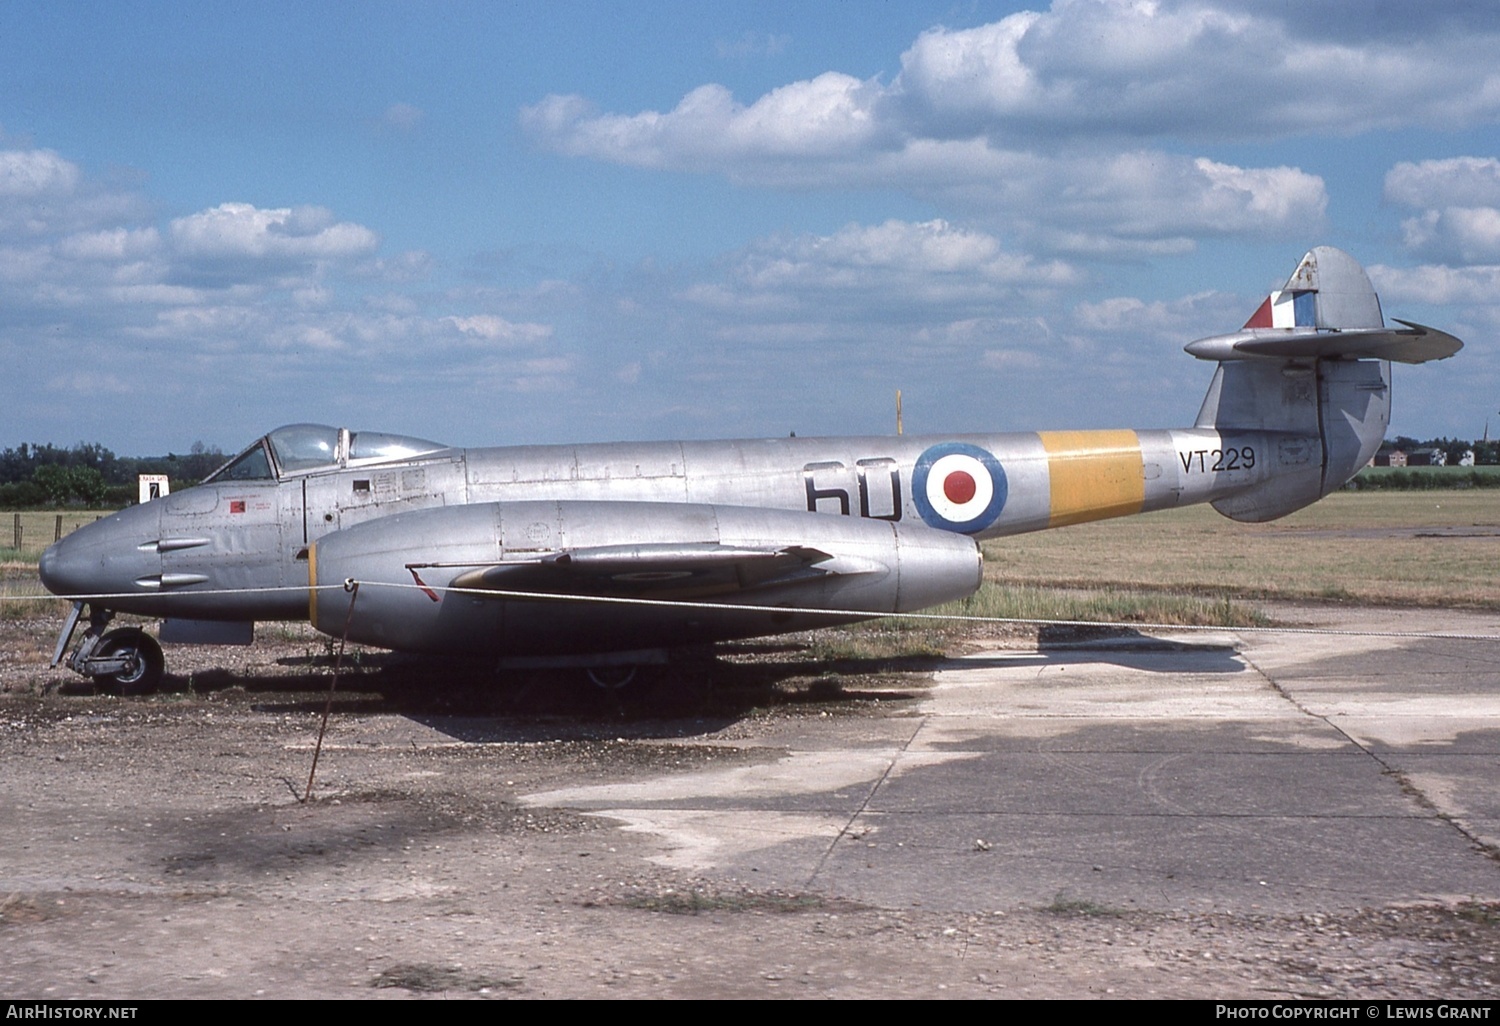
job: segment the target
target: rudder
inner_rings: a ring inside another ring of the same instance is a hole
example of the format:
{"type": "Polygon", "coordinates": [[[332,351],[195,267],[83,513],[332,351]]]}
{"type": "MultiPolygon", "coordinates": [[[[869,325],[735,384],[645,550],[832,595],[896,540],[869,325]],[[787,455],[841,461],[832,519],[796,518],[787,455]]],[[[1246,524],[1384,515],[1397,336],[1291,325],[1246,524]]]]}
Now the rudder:
{"type": "Polygon", "coordinates": [[[1304,507],[1342,486],[1370,461],[1383,440],[1390,418],[1390,360],[1415,363],[1452,356],[1463,344],[1447,333],[1402,321],[1399,329],[1385,327],[1378,298],[1363,268],[1348,254],[1329,246],[1309,250],[1283,288],[1270,294],[1239,332],[1200,339],[1185,347],[1190,354],[1219,364],[1194,427],[1230,432],[1268,432],[1277,436],[1279,473],[1248,489],[1212,503],[1217,510],[1232,519],[1255,522],[1274,519],[1304,507]]]}

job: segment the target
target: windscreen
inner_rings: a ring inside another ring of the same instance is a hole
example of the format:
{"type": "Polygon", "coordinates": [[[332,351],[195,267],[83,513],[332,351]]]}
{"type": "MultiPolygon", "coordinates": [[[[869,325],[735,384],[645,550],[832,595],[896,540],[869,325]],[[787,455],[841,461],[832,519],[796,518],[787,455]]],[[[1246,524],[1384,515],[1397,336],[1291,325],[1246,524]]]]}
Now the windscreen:
{"type": "Polygon", "coordinates": [[[348,454],[340,454],[340,429],[326,425],[303,423],[283,426],[274,430],[204,481],[230,481],[269,480],[281,475],[294,474],[340,465],[345,462],[367,462],[402,459],[447,449],[446,445],[426,439],[380,432],[366,431],[350,434],[348,454]]]}
{"type": "Polygon", "coordinates": [[[262,440],[207,478],[205,482],[226,481],[270,480],[274,477],[262,440]]]}

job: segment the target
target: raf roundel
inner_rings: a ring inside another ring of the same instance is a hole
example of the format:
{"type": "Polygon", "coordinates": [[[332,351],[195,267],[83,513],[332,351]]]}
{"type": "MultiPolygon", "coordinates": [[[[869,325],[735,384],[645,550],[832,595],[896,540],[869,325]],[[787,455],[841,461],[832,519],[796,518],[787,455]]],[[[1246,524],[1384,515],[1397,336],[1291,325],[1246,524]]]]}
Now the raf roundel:
{"type": "Polygon", "coordinates": [[[973,533],[986,529],[998,518],[1007,498],[1007,481],[1003,468],[993,454],[975,445],[955,442],[935,445],[923,452],[916,463],[913,480],[913,500],[923,521],[931,527],[962,533],[973,533]]]}

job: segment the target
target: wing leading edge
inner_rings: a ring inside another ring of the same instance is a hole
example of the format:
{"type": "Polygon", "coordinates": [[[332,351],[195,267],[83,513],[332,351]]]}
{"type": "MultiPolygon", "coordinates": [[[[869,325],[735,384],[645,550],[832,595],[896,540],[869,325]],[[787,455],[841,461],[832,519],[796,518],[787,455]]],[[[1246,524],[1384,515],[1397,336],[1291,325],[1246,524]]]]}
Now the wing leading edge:
{"type": "MultiPolygon", "coordinates": [[[[883,572],[885,567],[877,563],[839,559],[836,566],[822,566],[836,561],[832,554],[810,546],[750,547],[712,543],[663,543],[576,548],[480,565],[464,564],[469,568],[452,579],[449,586],[473,591],[532,592],[540,594],[623,595],[665,598],[699,598],[792,583],[823,576],[883,572]]],[[[406,568],[414,572],[443,564],[412,564],[406,568]]]]}

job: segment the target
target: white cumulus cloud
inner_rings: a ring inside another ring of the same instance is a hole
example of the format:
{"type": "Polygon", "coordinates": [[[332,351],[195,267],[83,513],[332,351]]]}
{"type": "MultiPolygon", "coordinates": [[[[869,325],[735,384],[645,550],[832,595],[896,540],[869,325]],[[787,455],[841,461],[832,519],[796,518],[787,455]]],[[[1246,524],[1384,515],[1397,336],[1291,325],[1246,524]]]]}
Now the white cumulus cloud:
{"type": "Polygon", "coordinates": [[[644,167],[722,170],[725,164],[746,156],[800,159],[827,158],[869,145],[880,127],[871,108],[881,93],[878,85],[830,71],[813,79],[776,88],[748,106],[738,103],[725,87],[711,83],[690,91],[670,112],[645,111],[634,115],[600,114],[582,97],[553,95],[522,111],[522,126],[561,152],[644,167]]]}
{"type": "Polygon", "coordinates": [[[1367,271],[1384,305],[1388,306],[1397,301],[1433,304],[1470,304],[1500,306],[1500,265],[1461,267],[1428,264],[1410,268],[1401,268],[1384,265],[1371,265],[1367,271]]]}
{"type": "Polygon", "coordinates": [[[1448,207],[1441,210],[1430,210],[1417,217],[1402,221],[1403,241],[1407,247],[1417,252],[1446,259],[1450,264],[1480,264],[1500,260],[1500,210],[1493,207],[1448,207]]]}
{"type": "Polygon", "coordinates": [[[1384,186],[1385,199],[1410,207],[1457,206],[1500,206],[1500,161],[1493,157],[1460,156],[1455,158],[1398,163],[1386,175],[1384,186]]]}
{"type": "Polygon", "coordinates": [[[1500,262],[1500,160],[1490,157],[1463,156],[1447,159],[1398,163],[1385,175],[1385,198],[1390,202],[1421,209],[1420,214],[1402,221],[1403,241],[1407,248],[1429,259],[1459,265],[1500,262]]]}
{"type": "Polygon", "coordinates": [[[1311,131],[1342,133],[1434,122],[1453,124],[1500,115],[1500,75],[1490,57],[1496,40],[1495,27],[1465,34],[1446,33],[1439,18],[1410,20],[1409,31],[1391,35],[1338,33],[1338,19],[1323,19],[1315,31],[1304,10],[1229,2],[1085,0],[1060,0],[1046,12],[1026,11],[971,29],[936,28],[922,34],[901,59],[902,69],[889,90],[914,120],[935,133],[1056,136],[1073,132],[1193,138],[1280,137],[1311,131]]]}
{"type": "Polygon", "coordinates": [[[860,321],[872,317],[922,317],[955,306],[1000,304],[1024,290],[1052,291],[1078,281],[1077,270],[1061,260],[1041,261],[1006,250],[995,236],[940,220],[913,222],[892,219],[877,225],[850,224],[832,234],[766,238],[754,243],[728,264],[724,279],[700,283],[680,293],[683,299],[705,307],[738,310],[749,317],[777,319],[812,310],[843,309],[860,321]]]}
{"type": "Polygon", "coordinates": [[[924,31],[900,58],[900,70],[890,82],[831,70],[742,102],[721,84],[701,84],[668,111],[604,112],[579,95],[552,95],[521,111],[522,125],[540,145],[561,153],[648,168],[721,174],[738,183],[779,188],[897,188],[990,229],[1014,232],[1036,247],[1094,255],[1183,253],[1207,236],[1300,237],[1321,225],[1328,199],[1322,178],[1298,168],[1241,166],[1180,150],[1226,140],[1283,138],[1310,132],[1339,134],[1418,123],[1467,123],[1500,117],[1500,74],[1489,55],[1500,39],[1368,34],[1352,41],[1307,32],[1293,10],[1257,12],[1232,2],[1060,0],[1047,11],[1022,11],[985,26],[924,31]]]}
{"type": "Polygon", "coordinates": [[[456,328],[462,335],[472,339],[509,345],[514,344],[531,344],[544,341],[552,335],[552,328],[548,325],[533,323],[515,323],[499,316],[488,314],[479,314],[470,316],[451,316],[443,318],[444,322],[456,328]]]}
{"type": "Polygon", "coordinates": [[[59,241],[56,248],[59,255],[78,260],[105,261],[117,261],[140,258],[156,254],[160,249],[160,235],[154,227],[134,229],[123,227],[116,227],[96,231],[75,233],[59,241]]]}
{"type": "Polygon", "coordinates": [[[313,260],[347,259],[371,254],[379,244],[378,236],[368,228],[349,222],[335,222],[330,211],[319,207],[261,209],[247,203],[226,203],[170,222],[169,235],[177,252],[190,257],[313,260]]]}
{"type": "Polygon", "coordinates": [[[51,150],[2,150],[0,154],[0,197],[35,197],[47,194],[71,193],[78,184],[81,174],[77,166],[51,150]]]}
{"type": "Polygon", "coordinates": [[[523,118],[548,146],[622,162],[679,165],[690,153],[753,156],[786,151],[816,153],[863,140],[987,137],[998,144],[1112,135],[1124,138],[1281,138],[1311,132],[1350,134],[1375,128],[1466,124],[1500,118],[1500,70],[1492,59],[1500,34],[1493,18],[1470,32],[1456,32],[1440,17],[1406,19],[1401,31],[1388,34],[1343,32],[1338,18],[1309,19],[1301,8],[1192,0],[1059,0],[1047,11],[1024,11],[972,29],[928,29],[900,57],[900,72],[887,84],[832,71],[778,88],[747,105],[735,101],[721,85],[701,85],[669,113],[598,114],[579,96],[553,96],[526,110],[523,118]],[[719,130],[712,138],[691,139],[692,128],[719,130]],[[782,123],[786,116],[799,117],[796,127],[782,123]]]}

